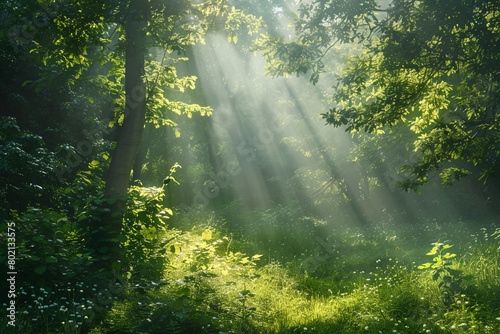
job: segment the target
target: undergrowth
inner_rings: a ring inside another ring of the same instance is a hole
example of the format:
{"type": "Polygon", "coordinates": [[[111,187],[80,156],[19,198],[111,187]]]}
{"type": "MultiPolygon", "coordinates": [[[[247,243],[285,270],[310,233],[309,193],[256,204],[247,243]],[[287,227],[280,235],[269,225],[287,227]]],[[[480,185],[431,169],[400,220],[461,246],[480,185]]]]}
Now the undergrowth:
{"type": "MultiPolygon", "coordinates": [[[[137,240],[137,247],[146,245],[147,252],[128,256],[128,279],[115,282],[96,282],[90,277],[76,277],[69,275],[44,286],[19,286],[16,313],[18,321],[17,332],[30,333],[154,334],[233,333],[291,334],[302,333],[402,333],[432,333],[495,334],[500,332],[500,247],[496,223],[454,222],[450,223],[422,222],[419,226],[382,223],[369,228],[333,227],[333,222],[297,216],[291,208],[279,207],[275,211],[253,212],[241,218],[248,223],[245,228],[219,218],[214,214],[193,214],[168,222],[175,226],[158,225],[130,225],[135,229],[128,240],[137,240]],[[267,232],[270,238],[262,240],[267,232]]],[[[130,224],[145,210],[142,205],[136,205],[130,224]]]]}
{"type": "MultiPolygon", "coordinates": [[[[245,241],[236,241],[218,231],[212,220],[203,227],[198,225],[185,231],[170,230],[165,238],[169,239],[166,269],[162,281],[147,287],[130,287],[124,300],[113,303],[112,309],[102,324],[93,329],[92,333],[279,333],[494,333],[500,332],[499,265],[498,241],[490,238],[491,232],[479,229],[471,240],[471,230],[465,228],[461,231],[454,226],[443,224],[433,236],[447,238],[445,250],[455,243],[456,256],[446,255],[446,265],[439,276],[428,266],[417,268],[435,248],[429,243],[416,246],[405,241],[404,232],[399,235],[382,228],[373,230],[370,235],[350,229],[324,238],[323,245],[311,244],[313,250],[296,249],[294,254],[287,254],[292,260],[280,263],[272,260],[265,254],[244,254],[236,251],[245,241]],[[461,284],[449,289],[447,276],[452,271],[461,284]]],[[[421,233],[430,228],[423,225],[421,233]]]]}

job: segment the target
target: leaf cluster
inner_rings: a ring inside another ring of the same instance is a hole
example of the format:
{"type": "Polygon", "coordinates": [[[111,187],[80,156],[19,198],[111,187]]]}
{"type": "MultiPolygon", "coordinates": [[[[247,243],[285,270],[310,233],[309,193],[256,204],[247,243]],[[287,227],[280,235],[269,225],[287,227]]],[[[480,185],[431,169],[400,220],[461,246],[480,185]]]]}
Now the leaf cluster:
{"type": "Polygon", "coordinates": [[[425,255],[429,256],[433,256],[433,262],[427,262],[417,267],[420,269],[430,269],[432,274],[432,279],[439,282],[438,286],[442,289],[444,301],[449,304],[453,295],[461,291],[461,287],[460,285],[461,279],[460,277],[461,271],[451,268],[451,259],[455,258],[456,254],[444,251],[452,247],[453,246],[443,243],[437,242],[432,244],[435,246],[425,255]]]}
{"type": "Polygon", "coordinates": [[[0,119],[0,154],[2,158],[0,165],[0,199],[2,206],[0,213],[4,219],[8,219],[10,210],[21,212],[30,207],[46,208],[59,206],[58,192],[60,187],[65,185],[64,181],[58,178],[57,168],[64,164],[64,158],[46,148],[43,138],[28,131],[21,130],[14,118],[7,117],[0,119]]]}
{"type": "Polygon", "coordinates": [[[165,234],[167,227],[167,221],[172,214],[172,211],[163,205],[164,192],[162,188],[145,188],[136,186],[132,186],[129,190],[127,202],[127,209],[124,215],[124,227],[121,235],[123,244],[124,256],[122,267],[125,272],[127,277],[139,282],[147,278],[149,280],[157,280],[161,278],[163,268],[166,263],[164,255],[167,250],[165,246],[169,241],[161,237],[165,234]]]}
{"type": "Polygon", "coordinates": [[[440,173],[444,185],[449,185],[478,169],[483,181],[498,173],[499,136],[498,109],[498,86],[500,71],[498,59],[500,41],[498,40],[500,7],[493,1],[472,2],[460,1],[393,1],[389,3],[372,1],[318,0],[301,4],[295,23],[296,39],[287,42],[265,35],[257,46],[267,60],[268,71],[273,75],[310,74],[312,83],[317,83],[324,66],[325,55],[335,50],[335,45],[350,43],[363,46],[363,51],[352,55],[337,78],[333,99],[335,105],[322,115],[326,122],[336,127],[343,127],[350,132],[362,131],[371,134],[383,134],[397,127],[405,128],[415,138],[407,143],[408,150],[418,152],[421,159],[402,168],[406,179],[399,185],[405,189],[417,190],[434,175],[440,173]]]}

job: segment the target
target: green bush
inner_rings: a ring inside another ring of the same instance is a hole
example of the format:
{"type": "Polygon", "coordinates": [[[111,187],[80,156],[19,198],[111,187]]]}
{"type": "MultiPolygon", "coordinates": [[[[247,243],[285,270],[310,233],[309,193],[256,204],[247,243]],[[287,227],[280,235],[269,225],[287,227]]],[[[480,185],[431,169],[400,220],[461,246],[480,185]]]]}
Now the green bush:
{"type": "Polygon", "coordinates": [[[22,130],[17,126],[15,119],[8,117],[3,117],[0,122],[0,154],[1,158],[0,167],[0,217],[7,219],[11,218],[11,212],[21,212],[30,207],[44,208],[57,207],[58,204],[54,196],[61,184],[55,172],[55,167],[60,163],[54,152],[48,152],[41,137],[22,130]]]}

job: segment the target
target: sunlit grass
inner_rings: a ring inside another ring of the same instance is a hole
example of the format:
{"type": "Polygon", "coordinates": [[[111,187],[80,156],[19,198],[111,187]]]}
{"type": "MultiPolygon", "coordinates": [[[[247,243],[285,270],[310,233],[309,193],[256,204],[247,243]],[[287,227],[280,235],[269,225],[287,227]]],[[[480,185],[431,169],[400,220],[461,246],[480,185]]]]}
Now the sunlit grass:
{"type": "MultiPolygon", "coordinates": [[[[211,226],[194,228],[184,232],[175,232],[175,238],[170,242],[168,256],[169,260],[162,286],[151,290],[131,289],[124,300],[116,303],[106,319],[93,333],[337,333],[497,333],[500,329],[499,309],[498,242],[490,237],[492,229],[476,231],[477,239],[469,239],[471,231],[465,228],[459,230],[453,224],[442,224],[439,229],[425,225],[407,227],[412,233],[391,231],[385,226],[373,230],[368,234],[349,229],[325,239],[324,249],[328,244],[336,251],[296,253],[290,261],[276,262],[264,254],[240,254],[236,248],[253,241],[251,237],[237,242],[217,230],[213,219],[211,226]],[[462,271],[460,289],[448,299],[430,271],[417,269],[417,265],[428,260],[425,255],[431,247],[430,243],[414,241],[409,243],[407,238],[418,230],[424,235],[434,229],[433,238],[446,237],[461,244],[453,250],[459,254],[451,261],[451,268],[462,271]],[[317,257],[315,264],[309,263],[309,273],[304,267],[305,260],[317,257]]],[[[314,248],[314,239],[308,239],[314,248]]]]}
{"type": "Polygon", "coordinates": [[[74,333],[105,333],[262,333],[267,334],[290,333],[475,333],[494,334],[500,332],[500,243],[491,235],[498,229],[493,222],[475,223],[456,222],[444,223],[423,221],[418,225],[383,223],[367,228],[354,228],[299,215],[291,208],[277,207],[272,210],[244,213],[240,217],[245,223],[240,225],[207,213],[188,215],[157,237],[163,246],[151,251],[153,257],[163,256],[160,281],[148,281],[146,277],[121,285],[110,294],[108,286],[99,287],[79,281],[71,281],[49,287],[21,287],[18,305],[19,329],[26,333],[60,331],[74,333]],[[420,264],[435,261],[428,254],[436,241],[442,241],[457,256],[449,258],[448,268],[459,272],[457,287],[450,288],[450,282],[442,276],[435,277],[431,269],[417,269],[420,264]]]}

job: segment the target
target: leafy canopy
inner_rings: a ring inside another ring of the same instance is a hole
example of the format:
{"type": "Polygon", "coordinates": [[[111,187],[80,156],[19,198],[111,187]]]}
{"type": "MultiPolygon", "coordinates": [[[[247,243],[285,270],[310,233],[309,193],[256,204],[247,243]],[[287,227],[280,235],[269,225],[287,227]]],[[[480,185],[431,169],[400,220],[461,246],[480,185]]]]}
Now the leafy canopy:
{"type": "Polygon", "coordinates": [[[361,45],[361,52],[353,53],[337,80],[333,97],[334,107],[322,114],[327,123],[337,127],[344,126],[348,132],[363,131],[373,135],[389,133],[397,128],[404,128],[409,134],[409,150],[418,152],[420,159],[402,169],[407,171],[407,178],[399,184],[402,188],[418,190],[433,174],[440,173],[444,185],[449,185],[472,172],[473,166],[478,166],[482,180],[498,174],[498,156],[500,152],[499,82],[500,76],[500,5],[497,1],[407,0],[384,1],[317,0],[301,3],[295,24],[296,39],[289,41],[264,35],[254,49],[262,51],[267,60],[267,70],[271,75],[310,74],[312,84],[317,83],[325,69],[325,56],[339,44],[361,45]]]}
{"type": "MultiPolygon", "coordinates": [[[[80,91],[82,86],[88,87],[111,100],[115,110],[115,116],[111,125],[123,123],[125,104],[124,82],[125,78],[125,22],[135,16],[131,1],[108,0],[104,1],[88,0],[69,1],[65,0],[45,1],[28,0],[21,5],[8,1],[0,5],[3,28],[0,32],[18,54],[31,54],[40,67],[40,79],[29,83],[41,88],[58,79],[76,87],[73,91],[80,91]]],[[[209,116],[211,108],[183,102],[176,93],[195,88],[196,76],[179,77],[177,71],[180,63],[188,60],[182,56],[188,48],[197,43],[204,43],[204,34],[221,30],[227,35],[229,40],[236,42],[238,34],[243,31],[250,35],[258,32],[262,24],[261,19],[230,6],[226,1],[210,0],[193,2],[185,0],[166,1],[146,0],[138,17],[146,23],[146,46],[147,51],[145,74],[147,110],[146,120],[157,127],[164,125],[175,127],[178,136],[177,123],[165,117],[165,110],[191,117],[194,112],[209,116]]],[[[89,102],[94,103],[95,97],[88,95],[89,102]]]]}

